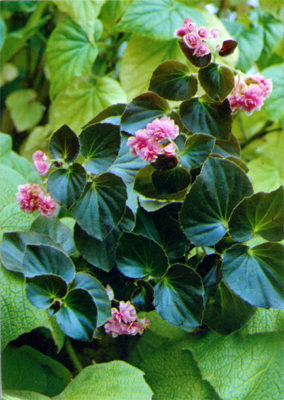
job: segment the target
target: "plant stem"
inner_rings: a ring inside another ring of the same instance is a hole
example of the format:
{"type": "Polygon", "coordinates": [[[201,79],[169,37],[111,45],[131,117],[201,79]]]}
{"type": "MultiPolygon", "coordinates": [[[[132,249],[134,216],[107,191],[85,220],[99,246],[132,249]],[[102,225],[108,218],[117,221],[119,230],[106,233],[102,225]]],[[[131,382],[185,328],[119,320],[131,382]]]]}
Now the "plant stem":
{"type": "Polygon", "coordinates": [[[66,337],[65,344],[65,349],[69,357],[69,358],[73,365],[76,371],[76,372],[80,372],[83,368],[83,367],[77,356],[71,343],[69,339],[67,338],[66,337]]]}
{"type": "Polygon", "coordinates": [[[269,129],[264,130],[260,132],[258,132],[254,135],[245,141],[241,144],[241,149],[243,149],[247,146],[252,142],[257,139],[259,139],[266,135],[267,134],[271,132],[280,131],[283,129],[280,127],[277,128],[274,128],[269,130],[269,129]]]}

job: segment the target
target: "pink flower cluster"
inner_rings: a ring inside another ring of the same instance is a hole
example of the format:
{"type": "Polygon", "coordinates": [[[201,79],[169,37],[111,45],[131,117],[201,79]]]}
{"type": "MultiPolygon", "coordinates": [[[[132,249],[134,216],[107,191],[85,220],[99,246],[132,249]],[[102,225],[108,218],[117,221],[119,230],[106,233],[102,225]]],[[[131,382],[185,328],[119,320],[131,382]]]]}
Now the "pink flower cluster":
{"type": "Polygon", "coordinates": [[[150,321],[145,318],[143,319],[137,317],[135,308],[129,301],[127,302],[121,301],[119,304],[119,310],[116,308],[112,308],[112,318],[104,326],[105,332],[112,335],[112,337],[116,337],[119,335],[134,335],[138,334],[142,335],[146,327],[149,325],[150,321]]]}
{"type": "Polygon", "coordinates": [[[234,88],[228,97],[229,102],[233,113],[240,109],[248,113],[248,114],[252,114],[256,110],[260,110],[263,104],[265,99],[269,96],[272,91],[272,83],[271,79],[266,80],[264,77],[259,74],[254,75],[243,78],[238,75],[235,77],[235,81],[234,88]]]}
{"type": "Polygon", "coordinates": [[[19,185],[17,195],[17,197],[20,209],[27,213],[31,213],[36,210],[43,216],[48,217],[52,216],[56,213],[57,205],[55,202],[50,196],[49,194],[44,193],[42,189],[39,185],[35,184],[25,184],[23,185],[19,185]]]}
{"type": "Polygon", "coordinates": [[[193,55],[198,57],[202,57],[210,53],[210,49],[206,41],[208,39],[215,38],[219,37],[220,33],[218,29],[212,29],[210,32],[206,27],[202,26],[197,29],[193,22],[190,18],[186,18],[182,26],[175,31],[175,34],[183,38],[183,40],[187,47],[194,50],[193,55]]]}
{"type": "Polygon", "coordinates": [[[147,124],[146,129],[141,129],[135,132],[135,136],[128,139],[128,144],[131,148],[132,154],[136,155],[148,162],[152,162],[156,160],[159,155],[165,155],[166,157],[170,157],[176,154],[176,144],[169,142],[177,137],[179,133],[179,129],[177,125],[175,125],[174,121],[169,118],[165,116],[159,119],[158,118],[147,124]],[[167,144],[164,146],[165,142],[167,144]]]}
{"type": "Polygon", "coordinates": [[[49,169],[49,161],[47,155],[43,152],[39,150],[35,152],[32,157],[33,159],[33,163],[35,168],[40,175],[45,175],[48,173],[49,169]]]}

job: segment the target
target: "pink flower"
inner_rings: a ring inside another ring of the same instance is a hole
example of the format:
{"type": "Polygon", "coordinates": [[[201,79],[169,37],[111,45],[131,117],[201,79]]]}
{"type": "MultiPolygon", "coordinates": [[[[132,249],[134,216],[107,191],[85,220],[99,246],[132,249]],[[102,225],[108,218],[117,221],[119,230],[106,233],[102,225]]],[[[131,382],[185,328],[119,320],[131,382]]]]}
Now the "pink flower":
{"type": "Polygon", "coordinates": [[[170,143],[163,148],[164,152],[164,155],[168,157],[171,157],[175,155],[176,153],[176,147],[174,143],[170,143]]]}
{"type": "Polygon", "coordinates": [[[253,76],[248,76],[245,81],[247,85],[248,84],[256,84],[261,88],[263,97],[266,98],[271,94],[272,90],[272,81],[271,79],[267,79],[267,80],[261,75],[259,74],[257,74],[253,76]]]}
{"type": "Polygon", "coordinates": [[[198,34],[200,38],[204,38],[205,39],[209,37],[209,32],[207,28],[203,26],[201,26],[200,28],[199,26],[198,33],[198,34]]]}
{"type": "Polygon", "coordinates": [[[212,29],[210,32],[211,36],[214,38],[218,38],[220,36],[220,32],[219,30],[215,28],[216,29],[212,29]]]}
{"type": "Polygon", "coordinates": [[[210,53],[210,49],[208,45],[206,43],[202,42],[194,49],[193,55],[197,56],[198,57],[202,57],[210,53]]]}
{"type": "Polygon", "coordinates": [[[193,49],[197,48],[200,44],[201,43],[201,39],[199,37],[195,32],[190,32],[192,33],[187,33],[183,38],[184,43],[190,48],[193,49]]]}
{"type": "Polygon", "coordinates": [[[142,335],[145,329],[150,323],[150,321],[144,318],[145,319],[138,319],[137,321],[130,324],[127,330],[127,334],[130,335],[134,336],[134,335],[138,334],[142,335]]]}
{"type": "Polygon", "coordinates": [[[57,208],[57,204],[55,202],[51,197],[49,194],[44,194],[46,193],[41,192],[38,197],[38,205],[37,209],[40,214],[45,217],[49,217],[53,216],[56,212],[57,208]]]}
{"type": "Polygon", "coordinates": [[[47,155],[43,152],[39,150],[34,153],[32,157],[33,159],[34,166],[37,171],[40,175],[45,175],[48,173],[49,169],[49,164],[47,155]]]}
{"type": "Polygon", "coordinates": [[[123,322],[127,323],[130,322],[134,322],[137,318],[135,307],[128,301],[128,302],[121,301],[119,305],[120,314],[123,321],[123,322]]]}
{"type": "Polygon", "coordinates": [[[132,154],[136,155],[146,161],[151,162],[155,161],[160,153],[161,155],[163,151],[163,146],[154,140],[153,140],[151,132],[145,129],[136,131],[135,137],[130,137],[127,142],[131,149],[132,154]]]}
{"type": "Polygon", "coordinates": [[[38,205],[38,197],[42,192],[42,190],[39,185],[35,184],[23,184],[25,185],[20,185],[18,186],[17,199],[18,200],[20,209],[27,213],[31,213],[37,209],[38,205]]]}
{"type": "Polygon", "coordinates": [[[175,125],[175,122],[169,118],[165,116],[159,119],[158,118],[147,124],[146,129],[151,132],[151,136],[155,138],[155,140],[174,139],[178,136],[179,132],[179,129],[177,125],[175,125]]]}
{"type": "Polygon", "coordinates": [[[187,34],[194,31],[195,27],[195,25],[190,18],[186,18],[183,23],[182,26],[175,31],[175,35],[182,37],[187,34]]]}

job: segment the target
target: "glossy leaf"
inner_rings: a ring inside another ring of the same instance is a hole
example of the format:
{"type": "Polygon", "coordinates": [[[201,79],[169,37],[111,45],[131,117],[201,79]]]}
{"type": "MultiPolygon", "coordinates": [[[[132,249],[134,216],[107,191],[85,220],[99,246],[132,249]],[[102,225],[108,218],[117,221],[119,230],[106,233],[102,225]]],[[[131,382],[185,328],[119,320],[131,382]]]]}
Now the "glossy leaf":
{"type": "Polygon", "coordinates": [[[165,196],[185,190],[190,184],[190,176],[188,172],[185,168],[181,167],[177,167],[169,170],[157,170],[153,172],[152,176],[152,180],[154,187],[159,194],[160,195],[165,196]]]}
{"type": "Polygon", "coordinates": [[[81,153],[85,158],[84,165],[88,171],[94,174],[98,174],[107,170],[111,165],[115,159],[118,153],[120,145],[120,131],[118,126],[104,123],[105,124],[96,124],[88,127],[83,130],[80,136],[81,153]]]}
{"type": "Polygon", "coordinates": [[[60,160],[62,159],[66,162],[71,162],[75,161],[79,153],[80,147],[79,140],[77,136],[67,125],[63,125],[55,132],[53,134],[50,140],[49,149],[53,157],[60,160]]]}
{"type": "Polygon", "coordinates": [[[201,324],[203,312],[203,301],[204,291],[201,278],[193,269],[185,265],[179,264],[174,264],[169,270],[162,280],[155,286],[154,293],[154,304],[157,311],[165,320],[174,325],[183,325],[189,327],[195,327],[201,324]]]}
{"type": "Polygon", "coordinates": [[[26,293],[27,297],[34,307],[41,309],[47,309],[53,304],[56,299],[60,299],[64,297],[67,291],[67,286],[64,280],[57,276],[53,275],[41,275],[33,278],[27,279],[26,284],[26,293]]]}
{"type": "Polygon", "coordinates": [[[254,234],[258,234],[265,239],[269,241],[281,241],[284,237],[284,232],[283,228],[284,224],[284,209],[283,186],[278,189],[270,193],[258,193],[246,199],[235,209],[229,222],[230,233],[234,240],[240,242],[244,242],[252,238],[254,234]]]}
{"type": "Polygon", "coordinates": [[[121,129],[129,133],[134,134],[138,130],[146,127],[147,123],[151,122],[156,118],[160,118],[165,115],[169,108],[168,102],[156,94],[149,92],[140,95],[133,99],[127,106],[121,118],[121,129]]]}
{"type": "Polygon", "coordinates": [[[97,308],[91,295],[86,290],[80,289],[73,289],[68,292],[59,310],[56,314],[56,320],[62,330],[66,335],[78,340],[91,340],[97,323],[97,308]]]}
{"type": "Polygon", "coordinates": [[[213,102],[203,97],[201,98],[196,98],[183,102],[180,107],[180,113],[182,121],[187,129],[188,129],[194,133],[202,132],[214,136],[218,139],[227,139],[231,133],[232,121],[230,106],[227,100],[222,103],[213,102]]]}
{"type": "Polygon", "coordinates": [[[69,257],[62,251],[54,247],[49,246],[45,245],[32,245],[28,244],[25,250],[23,262],[24,273],[25,277],[30,278],[41,275],[51,274],[59,276],[63,279],[68,283],[72,281],[75,275],[75,268],[73,263],[69,257]]]}
{"type": "Polygon", "coordinates": [[[234,245],[231,249],[227,250],[223,257],[223,268],[224,280],[232,290],[243,299],[249,303],[258,307],[284,309],[283,286],[283,276],[282,272],[284,253],[284,246],[277,243],[265,243],[252,248],[244,245],[234,245]]]}
{"type": "Polygon", "coordinates": [[[204,67],[208,65],[210,63],[211,59],[211,53],[208,54],[200,57],[193,54],[194,53],[194,49],[189,48],[184,42],[183,40],[179,40],[178,42],[181,49],[186,58],[196,67],[204,67]]]}
{"type": "Polygon", "coordinates": [[[117,104],[111,105],[107,107],[102,111],[99,113],[84,126],[83,129],[87,128],[91,125],[102,122],[111,124],[116,125],[120,125],[120,118],[124,111],[126,106],[127,105],[123,103],[119,103],[117,104]]]}
{"type": "Polygon", "coordinates": [[[202,86],[206,92],[212,99],[216,99],[222,101],[228,96],[234,87],[234,78],[233,74],[230,69],[221,65],[214,63],[210,63],[208,66],[199,70],[198,75],[199,80],[202,86]]]}
{"type": "Polygon", "coordinates": [[[232,134],[231,134],[228,139],[224,140],[218,139],[220,140],[216,140],[212,153],[217,154],[225,158],[231,156],[239,157],[240,155],[240,145],[238,139],[232,134]]]}
{"type": "Polygon", "coordinates": [[[83,192],[85,187],[87,175],[85,170],[80,163],[76,163],[71,165],[66,169],[62,168],[56,170],[51,173],[48,178],[48,191],[52,197],[57,203],[66,208],[69,208],[79,199],[83,192]]]}
{"type": "Polygon", "coordinates": [[[118,224],[123,216],[124,212],[127,195],[125,186],[121,178],[109,173],[105,173],[95,178],[93,183],[88,183],[83,194],[80,199],[73,207],[72,212],[74,217],[78,223],[89,235],[93,236],[99,240],[103,240],[118,224]]]}
{"type": "Polygon", "coordinates": [[[180,155],[181,164],[185,167],[189,169],[196,168],[202,165],[213,149],[215,141],[215,139],[211,136],[203,134],[194,134],[187,139],[185,144],[180,155]]]}
{"type": "Polygon", "coordinates": [[[232,54],[235,50],[238,44],[239,43],[234,40],[229,39],[224,41],[221,48],[219,52],[219,55],[223,57],[232,54]]]}
{"type": "Polygon", "coordinates": [[[164,275],[168,267],[168,259],[163,249],[155,242],[149,238],[131,233],[124,233],[120,238],[117,250],[117,266],[121,273],[126,276],[132,278],[142,278],[148,276],[156,278],[164,275]]]}
{"type": "Polygon", "coordinates": [[[151,79],[149,89],[154,92],[163,97],[170,100],[185,100],[194,96],[197,90],[197,80],[194,76],[190,75],[188,67],[184,64],[177,61],[165,61],[154,71],[151,79]]]}
{"type": "Polygon", "coordinates": [[[226,234],[228,227],[228,221],[233,210],[240,202],[243,198],[252,194],[252,186],[244,172],[232,163],[223,159],[209,158],[204,164],[200,174],[196,179],[185,199],[182,208],[180,218],[184,233],[193,244],[200,246],[210,246],[216,244],[226,234]]]}

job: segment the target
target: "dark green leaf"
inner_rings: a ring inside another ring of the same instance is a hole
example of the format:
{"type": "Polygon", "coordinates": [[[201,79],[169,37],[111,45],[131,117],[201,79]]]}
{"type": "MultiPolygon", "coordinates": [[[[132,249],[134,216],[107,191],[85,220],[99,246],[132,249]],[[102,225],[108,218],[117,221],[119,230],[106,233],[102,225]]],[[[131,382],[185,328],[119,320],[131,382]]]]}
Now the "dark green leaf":
{"type": "Polygon", "coordinates": [[[64,279],[68,284],[74,279],[75,273],[75,268],[73,263],[69,257],[62,251],[54,247],[49,246],[45,245],[30,245],[28,244],[24,253],[23,266],[24,270],[23,270],[25,277],[30,278],[41,275],[51,274],[56,275],[64,279]]]}
{"type": "Polygon", "coordinates": [[[204,306],[203,305],[203,301],[204,291],[201,278],[193,269],[185,265],[179,264],[174,264],[169,270],[165,276],[156,286],[154,292],[154,304],[156,309],[163,319],[174,325],[183,325],[189,327],[195,327],[201,324],[204,306]]]}
{"type": "Polygon", "coordinates": [[[120,131],[119,126],[103,123],[89,126],[83,130],[80,136],[81,153],[85,158],[84,165],[88,171],[94,174],[98,174],[107,170],[113,162],[118,154],[120,143],[120,131]]]}
{"type": "Polygon", "coordinates": [[[126,206],[125,211],[125,212],[121,221],[118,226],[119,230],[124,231],[130,232],[133,230],[135,223],[135,216],[132,211],[128,206],[126,206]]]}
{"type": "Polygon", "coordinates": [[[198,75],[199,80],[202,86],[208,95],[213,99],[223,101],[230,93],[234,87],[234,78],[233,74],[230,69],[221,65],[214,63],[210,63],[208,66],[199,70],[198,75]]]}
{"type": "Polygon", "coordinates": [[[244,242],[252,238],[254,234],[258,234],[268,241],[281,241],[284,237],[284,208],[283,187],[280,188],[270,193],[258,193],[246,199],[235,209],[229,222],[230,233],[234,240],[240,242],[244,242]]]}
{"type": "Polygon", "coordinates": [[[186,197],[182,208],[180,217],[184,232],[192,243],[199,246],[208,246],[216,244],[224,236],[227,231],[229,218],[233,210],[240,202],[244,197],[252,194],[252,186],[246,175],[234,164],[224,159],[210,158],[204,164],[201,173],[196,179],[190,191],[186,197]]]}
{"type": "Polygon", "coordinates": [[[93,182],[88,184],[87,185],[82,196],[74,206],[72,210],[74,217],[80,226],[90,235],[100,240],[102,240],[117,226],[124,214],[126,199],[127,197],[125,185],[120,178],[110,173],[105,173],[95,178],[93,182]]]}
{"type": "Polygon", "coordinates": [[[187,66],[179,61],[166,61],[160,65],[153,73],[150,83],[149,89],[154,92],[167,99],[172,100],[185,100],[190,98],[194,96],[197,90],[197,81],[196,77],[189,74],[189,70],[187,66]]]}
{"type": "Polygon", "coordinates": [[[102,325],[111,318],[111,304],[106,293],[105,289],[99,281],[95,278],[85,273],[77,273],[74,280],[73,284],[74,288],[79,288],[87,290],[89,294],[93,297],[94,302],[96,303],[98,315],[97,316],[97,325],[98,327],[102,325]]]}
{"type": "Polygon", "coordinates": [[[66,169],[62,168],[56,170],[51,173],[48,178],[48,191],[52,197],[57,203],[66,208],[70,208],[80,197],[84,190],[86,182],[87,175],[85,170],[80,164],[76,163],[71,165],[66,169]]]}
{"type": "Polygon", "coordinates": [[[117,104],[111,105],[107,107],[86,124],[83,128],[84,129],[90,126],[100,122],[109,123],[113,125],[120,125],[120,118],[124,111],[126,106],[127,105],[123,103],[119,103],[117,104]]]}
{"type": "Polygon", "coordinates": [[[131,233],[124,233],[120,239],[117,251],[117,266],[121,273],[128,277],[135,278],[142,278],[148,276],[156,278],[164,275],[168,267],[168,260],[164,251],[157,243],[150,239],[142,236],[131,233]]]}
{"type": "Polygon", "coordinates": [[[27,297],[34,307],[41,309],[47,309],[53,304],[56,299],[60,299],[66,295],[67,290],[67,286],[65,281],[59,277],[54,275],[41,275],[33,278],[28,278],[26,282],[26,293],[27,297]]]}
{"type": "Polygon", "coordinates": [[[215,140],[212,136],[210,136],[203,134],[194,134],[187,139],[185,144],[180,155],[181,164],[185,167],[189,169],[196,168],[202,165],[203,163],[209,155],[212,150],[214,146],[215,140]]]}
{"type": "Polygon", "coordinates": [[[169,110],[169,106],[166,100],[165,100],[156,94],[149,92],[140,95],[134,98],[127,106],[121,118],[121,130],[134,134],[138,129],[145,128],[147,124],[157,118],[163,117],[169,110]]]}
{"type": "Polygon", "coordinates": [[[59,311],[55,314],[58,325],[66,335],[78,340],[91,340],[97,323],[97,308],[91,295],[86,290],[80,289],[74,289],[69,291],[62,304],[59,311]]]}
{"type": "Polygon", "coordinates": [[[189,48],[184,42],[183,40],[179,40],[178,42],[182,51],[187,59],[195,66],[198,67],[204,67],[208,65],[210,63],[211,59],[211,53],[208,54],[204,56],[200,57],[193,55],[194,51],[194,49],[189,48]]]}
{"type": "Polygon", "coordinates": [[[283,270],[284,248],[281,244],[275,243],[265,243],[252,248],[244,245],[235,245],[224,254],[223,261],[223,268],[224,280],[233,291],[243,299],[249,303],[258,307],[284,309],[283,292],[283,270]]]}
{"type": "Polygon", "coordinates": [[[62,159],[66,162],[73,162],[77,157],[79,153],[80,147],[79,140],[77,136],[67,125],[63,125],[52,135],[49,146],[49,149],[53,157],[60,160],[62,159]]]}
{"type": "Polygon", "coordinates": [[[154,187],[159,195],[165,196],[179,192],[185,190],[189,186],[190,182],[190,176],[188,172],[185,168],[181,167],[177,167],[172,169],[166,170],[157,170],[153,172],[152,176],[152,180],[154,187]]]}
{"type": "Polygon", "coordinates": [[[216,140],[212,153],[220,155],[225,158],[229,156],[234,156],[239,157],[240,155],[240,145],[237,138],[232,134],[231,134],[228,139],[224,140],[216,140]]]}
{"type": "Polygon", "coordinates": [[[183,102],[180,107],[180,113],[182,121],[186,127],[188,129],[194,133],[202,132],[214,136],[218,139],[227,139],[231,133],[232,121],[230,106],[228,101],[226,99],[223,103],[213,102],[204,97],[200,98],[196,98],[183,102]]]}

